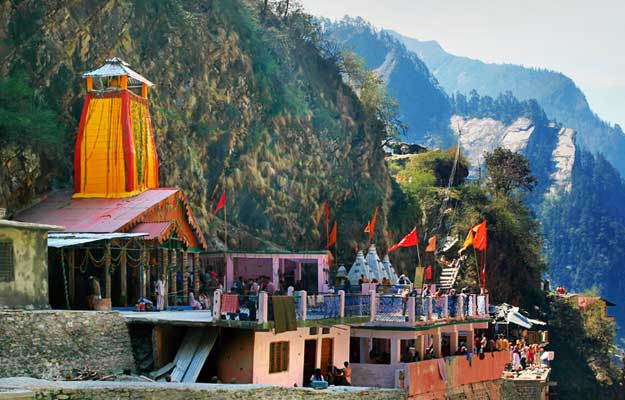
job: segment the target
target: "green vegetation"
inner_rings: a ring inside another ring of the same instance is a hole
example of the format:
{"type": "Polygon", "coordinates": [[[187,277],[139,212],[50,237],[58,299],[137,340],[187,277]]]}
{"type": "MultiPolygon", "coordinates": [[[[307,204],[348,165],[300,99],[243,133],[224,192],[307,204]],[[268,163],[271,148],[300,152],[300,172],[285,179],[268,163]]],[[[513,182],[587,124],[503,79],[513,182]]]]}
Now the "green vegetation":
{"type": "Polygon", "coordinates": [[[532,191],[537,182],[536,178],[531,175],[530,171],[529,160],[521,154],[502,148],[498,148],[493,151],[485,154],[484,157],[487,170],[487,185],[495,192],[507,195],[511,193],[515,189],[532,191]]]}

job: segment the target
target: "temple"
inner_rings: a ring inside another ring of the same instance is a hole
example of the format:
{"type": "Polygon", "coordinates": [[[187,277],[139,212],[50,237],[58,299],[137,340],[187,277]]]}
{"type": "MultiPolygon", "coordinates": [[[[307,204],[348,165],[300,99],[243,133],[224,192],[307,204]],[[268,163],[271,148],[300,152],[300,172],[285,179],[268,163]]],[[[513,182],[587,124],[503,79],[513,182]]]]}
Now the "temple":
{"type": "Polygon", "coordinates": [[[39,203],[19,213],[17,219],[23,221],[64,227],[64,232],[49,234],[49,283],[50,303],[53,308],[125,307],[150,296],[155,281],[163,274],[167,275],[167,302],[178,303],[177,296],[185,298],[190,289],[188,275],[194,275],[199,286],[200,251],[206,250],[207,246],[184,193],[178,188],[160,188],[158,178],[158,158],[148,105],[148,88],[154,84],[130,68],[129,64],[118,58],[110,58],[101,67],[83,75],[86,83],[86,94],[76,139],[74,159],[74,192],[62,191],[49,194],[39,203]],[[102,288],[103,303],[98,306],[89,301],[89,277],[96,278],[102,288]],[[181,281],[175,277],[179,271],[185,278],[181,281]]]}

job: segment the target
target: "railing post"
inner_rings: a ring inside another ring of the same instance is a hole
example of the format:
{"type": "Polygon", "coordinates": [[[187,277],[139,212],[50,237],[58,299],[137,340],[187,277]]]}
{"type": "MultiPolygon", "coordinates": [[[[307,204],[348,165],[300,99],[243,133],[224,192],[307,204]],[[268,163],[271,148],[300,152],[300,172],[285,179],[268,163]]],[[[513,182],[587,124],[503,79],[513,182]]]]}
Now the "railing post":
{"type": "Polygon", "coordinates": [[[443,306],[444,307],[443,312],[443,316],[444,318],[448,318],[449,316],[449,299],[448,295],[444,295],[443,306]]]}
{"type": "Polygon", "coordinates": [[[427,307],[427,320],[430,321],[432,320],[432,304],[433,306],[432,300],[432,296],[427,296],[424,300],[426,301],[427,307]]]}
{"type": "Polygon", "coordinates": [[[488,316],[489,314],[489,294],[485,294],[485,315],[488,316]]]}
{"type": "Polygon", "coordinates": [[[472,305],[471,316],[474,317],[477,315],[477,297],[476,293],[471,295],[472,299],[472,305]]]}
{"type": "Polygon", "coordinates": [[[409,325],[414,325],[416,321],[415,315],[416,307],[415,297],[411,296],[409,296],[407,300],[407,307],[408,321],[409,325]]]}
{"type": "Polygon", "coordinates": [[[268,321],[268,301],[269,295],[265,292],[260,292],[259,295],[258,302],[259,300],[258,307],[258,314],[257,316],[259,325],[260,324],[262,324],[268,321]]]}
{"type": "Polygon", "coordinates": [[[377,309],[377,298],[376,291],[371,289],[370,294],[370,321],[375,321],[376,317],[377,309]]]}
{"type": "Polygon", "coordinates": [[[300,297],[300,315],[302,320],[306,320],[307,318],[307,291],[303,290],[299,291],[300,297]]]}
{"type": "Polygon", "coordinates": [[[345,316],[345,292],[344,290],[340,290],[338,291],[339,299],[339,316],[340,318],[344,318],[345,316]]]}
{"type": "Polygon", "coordinates": [[[214,291],[213,300],[213,306],[212,315],[214,320],[219,320],[221,317],[221,300],[222,292],[219,288],[214,291]]]}
{"type": "Polygon", "coordinates": [[[465,312],[464,307],[465,299],[466,295],[462,294],[458,296],[457,297],[457,303],[458,301],[457,308],[457,316],[460,320],[464,319],[465,312]]]}

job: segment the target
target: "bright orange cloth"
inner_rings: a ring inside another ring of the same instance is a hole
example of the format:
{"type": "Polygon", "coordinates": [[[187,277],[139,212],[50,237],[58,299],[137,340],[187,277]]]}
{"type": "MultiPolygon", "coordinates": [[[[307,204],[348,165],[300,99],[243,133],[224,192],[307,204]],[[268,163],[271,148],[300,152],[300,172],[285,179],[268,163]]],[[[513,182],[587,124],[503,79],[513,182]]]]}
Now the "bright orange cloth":
{"type": "Polygon", "coordinates": [[[436,251],[437,243],[437,238],[436,236],[432,236],[428,241],[428,245],[425,250],[427,252],[434,252],[436,251]]]}
{"type": "Polygon", "coordinates": [[[337,224],[335,220],[331,233],[330,231],[330,233],[328,237],[327,248],[329,248],[334,244],[336,243],[337,235],[337,224]]]}

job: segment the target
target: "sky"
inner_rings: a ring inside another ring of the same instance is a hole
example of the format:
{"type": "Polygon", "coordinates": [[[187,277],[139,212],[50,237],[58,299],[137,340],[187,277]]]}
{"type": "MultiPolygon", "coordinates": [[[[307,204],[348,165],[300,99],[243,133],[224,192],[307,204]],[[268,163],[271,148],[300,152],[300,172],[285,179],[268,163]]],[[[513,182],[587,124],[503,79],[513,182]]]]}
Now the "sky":
{"type": "Polygon", "coordinates": [[[437,40],[447,52],[488,62],[518,64],[534,67],[542,67],[561,72],[573,79],[586,95],[591,107],[602,119],[625,126],[625,0],[525,0],[521,1],[501,0],[299,0],[311,14],[338,19],[345,15],[362,17],[378,28],[392,29],[406,36],[422,40],[437,40]]]}

